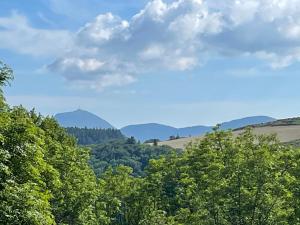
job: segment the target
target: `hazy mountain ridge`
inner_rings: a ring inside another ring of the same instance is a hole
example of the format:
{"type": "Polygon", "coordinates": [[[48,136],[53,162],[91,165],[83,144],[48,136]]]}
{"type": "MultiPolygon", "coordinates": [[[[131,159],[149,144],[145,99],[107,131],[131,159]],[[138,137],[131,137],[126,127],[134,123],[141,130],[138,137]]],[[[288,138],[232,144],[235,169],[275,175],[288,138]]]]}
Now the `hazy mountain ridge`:
{"type": "Polygon", "coordinates": [[[59,113],[54,116],[55,118],[61,126],[65,127],[92,128],[113,129],[114,127],[108,122],[96,115],[87,111],[81,109],[71,112],[59,113]]]}
{"type": "MultiPolygon", "coordinates": [[[[145,124],[130,125],[125,127],[121,129],[122,133],[126,136],[133,136],[137,139],[143,141],[150,139],[168,140],[170,136],[188,137],[190,136],[192,137],[201,135],[206,133],[212,131],[213,126],[196,126],[181,128],[177,128],[161,124],[153,123],[145,124]]],[[[240,119],[233,120],[228,122],[220,123],[220,129],[226,130],[229,129],[235,129],[241,127],[258,124],[266,123],[275,121],[276,119],[266,116],[254,116],[252,117],[248,117],[240,119]]]]}
{"type": "Polygon", "coordinates": [[[141,141],[144,141],[150,139],[154,139],[165,140],[169,139],[170,136],[188,136],[193,135],[191,136],[202,134],[211,131],[212,127],[206,126],[197,126],[182,128],[176,128],[174,127],[161,124],[154,123],[151,123],[147,124],[143,124],[131,125],[121,128],[121,132],[126,136],[133,136],[137,139],[141,141]]]}
{"type": "Polygon", "coordinates": [[[230,121],[229,122],[225,122],[221,124],[220,128],[224,130],[231,129],[235,129],[251,125],[259,125],[267,123],[271,123],[278,120],[274,118],[266,116],[253,116],[251,117],[247,117],[230,121]]]}
{"type": "MultiPolygon", "coordinates": [[[[208,132],[212,131],[213,126],[201,126],[203,125],[189,127],[177,128],[170,126],[162,124],[154,123],[150,123],[146,124],[139,124],[126,126],[120,129],[123,134],[128,137],[132,136],[141,141],[145,141],[151,139],[168,140],[170,136],[191,137],[202,135],[208,132]]],[[[103,129],[114,128],[110,123],[96,115],[87,111],[81,110],[75,110],[77,111],[56,114],[55,117],[59,124],[64,127],[93,128],[101,128],[103,129]]],[[[253,116],[222,123],[220,124],[220,128],[225,130],[230,129],[234,129],[246,126],[267,123],[275,121],[275,119],[270,117],[264,116],[253,116]]]]}
{"type": "Polygon", "coordinates": [[[258,126],[283,126],[296,125],[300,125],[300,117],[296,117],[292,118],[280,119],[278,120],[269,122],[265,124],[259,125],[255,125],[258,126]]]}

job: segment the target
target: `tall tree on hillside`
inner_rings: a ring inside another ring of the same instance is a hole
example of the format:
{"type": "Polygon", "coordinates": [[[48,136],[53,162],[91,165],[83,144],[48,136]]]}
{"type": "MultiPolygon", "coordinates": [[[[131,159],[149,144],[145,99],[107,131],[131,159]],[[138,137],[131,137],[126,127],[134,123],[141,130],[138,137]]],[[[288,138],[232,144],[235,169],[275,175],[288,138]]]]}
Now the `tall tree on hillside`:
{"type": "MultiPolygon", "coordinates": [[[[43,118],[35,113],[33,110],[29,112],[21,107],[8,108],[2,98],[2,105],[0,113],[0,224],[11,225],[52,225],[56,224],[83,225],[92,225],[97,224],[95,200],[96,202],[97,185],[95,176],[88,163],[89,157],[88,150],[79,148],[76,145],[75,139],[67,135],[64,129],[60,127],[54,119],[50,118],[43,118]]],[[[12,71],[5,66],[0,69],[1,73],[0,84],[5,85],[12,77],[12,71]]]]}
{"type": "Polygon", "coordinates": [[[2,62],[0,60],[0,107],[1,111],[2,109],[5,105],[3,94],[3,89],[2,91],[3,86],[7,85],[13,78],[13,72],[11,68],[2,62]]]}
{"type": "Polygon", "coordinates": [[[11,68],[8,65],[4,64],[1,60],[0,62],[0,86],[2,87],[7,84],[9,84],[9,83],[13,78],[13,72],[11,68]]]}

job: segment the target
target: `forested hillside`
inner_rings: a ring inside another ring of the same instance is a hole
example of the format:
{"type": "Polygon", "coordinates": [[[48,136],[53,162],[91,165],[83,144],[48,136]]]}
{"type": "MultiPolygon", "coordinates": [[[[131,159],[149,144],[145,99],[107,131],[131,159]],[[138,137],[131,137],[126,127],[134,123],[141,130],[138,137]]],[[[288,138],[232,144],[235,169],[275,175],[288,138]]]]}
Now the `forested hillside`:
{"type": "MultiPolygon", "coordinates": [[[[88,163],[90,159],[88,150],[77,146],[75,139],[67,134],[53,118],[43,117],[32,111],[28,112],[22,107],[8,107],[1,92],[0,105],[0,224],[7,225],[169,225],[271,225],[300,224],[300,150],[286,145],[281,145],[274,136],[254,135],[249,129],[235,137],[229,132],[216,130],[199,141],[189,145],[182,154],[171,154],[151,161],[142,176],[135,176],[133,167],[125,166],[110,167],[97,178],[88,163]]],[[[12,77],[12,72],[7,66],[0,64],[0,86],[5,85],[12,77]]],[[[112,154],[111,159],[118,155],[114,145],[99,153],[112,154]]],[[[143,150],[137,150],[130,156],[143,157],[143,150]]],[[[124,146],[135,144],[133,139],[128,139],[124,146]]]]}
{"type": "MultiPolygon", "coordinates": [[[[95,221],[95,210],[94,206],[97,190],[97,184],[95,176],[88,163],[89,158],[89,154],[87,150],[77,146],[74,138],[68,136],[64,129],[60,127],[54,119],[50,118],[44,118],[38,115],[33,111],[29,112],[21,107],[10,108],[4,101],[1,94],[0,123],[0,224],[7,225],[24,225],[81,224],[93,224],[92,219],[95,221]]],[[[0,64],[0,86],[6,84],[12,77],[12,72],[6,65],[0,64]]]]}
{"type": "Polygon", "coordinates": [[[88,145],[99,144],[114,140],[124,140],[125,138],[119,130],[115,129],[104,129],[90,128],[86,128],[68,127],[70,128],[66,128],[67,133],[75,137],[79,145],[88,145]]]}
{"type": "Polygon", "coordinates": [[[168,146],[154,146],[147,144],[142,144],[136,141],[133,137],[129,138],[125,138],[119,130],[113,129],[100,129],[78,128],[66,128],[67,133],[76,138],[78,145],[84,146],[90,150],[91,161],[89,161],[95,173],[98,177],[110,167],[115,168],[121,165],[130,166],[133,170],[133,176],[144,176],[145,174],[144,170],[148,166],[149,160],[158,158],[161,156],[166,156],[172,154],[172,153],[177,154],[181,152],[181,150],[175,150],[168,146]]]}
{"type": "Polygon", "coordinates": [[[97,176],[101,175],[107,169],[110,167],[115,168],[120,165],[124,165],[133,168],[133,176],[145,176],[145,169],[148,165],[151,159],[157,159],[162,156],[169,157],[173,154],[180,154],[183,150],[175,150],[168,146],[153,146],[146,144],[141,144],[137,142],[134,138],[129,138],[126,140],[121,140],[113,141],[97,145],[88,146],[91,150],[91,160],[90,162],[97,176]]]}

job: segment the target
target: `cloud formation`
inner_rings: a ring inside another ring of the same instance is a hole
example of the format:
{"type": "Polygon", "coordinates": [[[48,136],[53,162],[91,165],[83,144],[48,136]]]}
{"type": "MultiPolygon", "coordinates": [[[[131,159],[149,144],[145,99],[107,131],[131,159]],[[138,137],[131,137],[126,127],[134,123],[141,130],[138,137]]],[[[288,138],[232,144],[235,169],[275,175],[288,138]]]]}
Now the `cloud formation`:
{"type": "Polygon", "coordinates": [[[26,17],[21,15],[14,11],[10,17],[0,17],[0,49],[9,49],[15,52],[23,54],[28,54],[36,57],[45,56],[50,56],[55,57],[65,52],[69,49],[72,49],[73,41],[73,35],[69,31],[61,30],[53,30],[41,29],[33,28],[28,21],[26,17]]]}
{"type": "Polygon", "coordinates": [[[137,79],[138,75],[148,72],[163,71],[181,71],[192,70],[204,64],[208,60],[212,60],[216,57],[229,57],[233,55],[247,55],[265,61],[274,69],[286,67],[300,60],[300,0],[225,0],[221,1],[201,0],[176,0],[170,1],[152,0],[138,13],[127,20],[123,19],[119,16],[110,13],[98,15],[94,20],[86,24],[75,33],[70,42],[69,33],[65,31],[50,31],[42,30],[39,37],[36,29],[30,28],[27,22],[18,17],[10,18],[14,20],[21,20],[20,26],[11,21],[12,29],[4,18],[0,19],[0,26],[5,27],[4,31],[0,29],[0,48],[4,38],[10,35],[17,36],[23,28],[28,36],[25,36],[28,41],[21,44],[12,44],[8,47],[27,53],[40,54],[53,51],[50,46],[48,50],[42,46],[44,42],[53,42],[60,38],[57,47],[74,43],[67,53],[63,51],[49,67],[53,71],[60,73],[69,81],[77,85],[94,89],[101,89],[111,86],[120,86],[132,83],[137,79]],[[32,44],[29,40],[38,40],[37,44],[41,46],[39,52],[30,48],[32,44]],[[36,35],[28,35],[32,32],[36,35]]]}
{"type": "MultiPolygon", "coordinates": [[[[168,4],[160,0],[155,0],[148,3],[145,8],[135,15],[128,21],[110,13],[97,16],[94,20],[80,29],[76,36],[76,41],[77,49],[65,56],[55,61],[50,67],[54,71],[62,72],[67,79],[87,83],[91,82],[95,88],[98,86],[103,89],[102,81],[104,77],[125,78],[124,80],[113,79],[118,86],[122,84],[127,84],[135,81],[137,75],[150,71],[165,70],[183,71],[192,69],[203,62],[199,58],[206,58],[206,46],[201,37],[209,37],[221,32],[222,28],[221,14],[218,12],[209,12],[207,6],[200,0],[178,1],[168,4]],[[92,61],[100,65],[95,69],[93,64],[82,62],[90,62],[92,61]],[[65,66],[72,60],[72,67],[65,66]]],[[[104,86],[114,85],[113,81],[104,86]]]]}

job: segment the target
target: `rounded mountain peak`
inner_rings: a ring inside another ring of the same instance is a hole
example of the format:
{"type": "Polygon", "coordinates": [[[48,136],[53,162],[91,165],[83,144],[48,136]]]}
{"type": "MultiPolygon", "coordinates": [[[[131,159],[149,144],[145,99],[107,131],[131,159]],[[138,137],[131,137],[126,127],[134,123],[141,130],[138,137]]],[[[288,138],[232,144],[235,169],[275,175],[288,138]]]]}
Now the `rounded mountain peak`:
{"type": "Polygon", "coordinates": [[[76,110],[71,112],[60,113],[55,115],[55,119],[58,121],[61,126],[66,127],[93,128],[101,128],[103,129],[114,128],[112,125],[105,120],[94,114],[85,110],[79,109],[76,110]]]}

